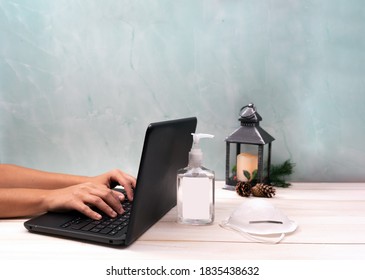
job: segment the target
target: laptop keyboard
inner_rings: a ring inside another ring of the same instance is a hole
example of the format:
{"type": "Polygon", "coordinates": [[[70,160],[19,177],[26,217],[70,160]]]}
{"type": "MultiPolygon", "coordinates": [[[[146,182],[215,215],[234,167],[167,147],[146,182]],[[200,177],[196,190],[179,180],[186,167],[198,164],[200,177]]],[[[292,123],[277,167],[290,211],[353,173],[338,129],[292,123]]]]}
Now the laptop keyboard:
{"type": "Polygon", "coordinates": [[[130,216],[130,212],[132,205],[132,203],[126,200],[127,201],[123,201],[122,205],[125,211],[123,214],[119,215],[114,218],[109,217],[102,213],[102,220],[94,220],[84,216],[78,216],[65,223],[61,225],[61,228],[65,228],[69,229],[76,230],[113,236],[125,228],[128,224],[130,216]]]}

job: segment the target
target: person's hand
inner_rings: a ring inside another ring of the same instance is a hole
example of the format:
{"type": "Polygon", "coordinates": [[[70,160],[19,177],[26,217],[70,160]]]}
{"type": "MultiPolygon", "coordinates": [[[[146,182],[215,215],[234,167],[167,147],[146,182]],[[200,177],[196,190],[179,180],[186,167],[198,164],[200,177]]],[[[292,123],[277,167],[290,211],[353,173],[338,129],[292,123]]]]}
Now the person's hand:
{"type": "Polygon", "coordinates": [[[84,183],[77,185],[48,191],[48,194],[45,198],[46,209],[49,211],[59,211],[76,210],[89,217],[96,220],[101,219],[101,215],[92,209],[93,205],[111,217],[114,217],[118,214],[122,214],[124,211],[120,202],[125,199],[124,195],[119,192],[112,190],[105,184],[89,183],[84,183]]]}
{"type": "Polygon", "coordinates": [[[115,169],[100,175],[99,176],[91,177],[91,182],[107,185],[109,188],[113,188],[117,185],[119,185],[123,186],[126,192],[128,198],[131,202],[133,199],[133,189],[135,188],[136,184],[136,179],[132,176],[118,169],[115,169]]]}

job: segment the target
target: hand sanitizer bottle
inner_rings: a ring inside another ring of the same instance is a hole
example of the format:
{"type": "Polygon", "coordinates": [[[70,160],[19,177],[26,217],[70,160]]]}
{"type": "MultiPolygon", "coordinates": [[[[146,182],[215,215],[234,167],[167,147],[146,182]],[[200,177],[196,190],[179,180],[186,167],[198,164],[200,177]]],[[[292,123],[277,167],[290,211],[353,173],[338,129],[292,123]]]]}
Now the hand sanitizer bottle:
{"type": "Polygon", "coordinates": [[[177,174],[177,200],[178,222],[184,224],[199,225],[203,225],[212,223],[214,219],[214,198],[215,176],[214,172],[202,166],[202,161],[203,155],[199,145],[200,138],[212,138],[215,136],[208,134],[198,134],[192,133],[193,137],[193,145],[191,150],[189,153],[189,163],[187,167],[179,170],[177,174]]]}

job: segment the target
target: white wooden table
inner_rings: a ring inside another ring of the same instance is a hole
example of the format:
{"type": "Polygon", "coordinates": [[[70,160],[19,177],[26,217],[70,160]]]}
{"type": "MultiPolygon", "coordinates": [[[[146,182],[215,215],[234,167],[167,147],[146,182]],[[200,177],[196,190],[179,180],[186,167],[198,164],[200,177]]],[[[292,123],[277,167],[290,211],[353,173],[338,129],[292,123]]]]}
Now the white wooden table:
{"type": "Polygon", "coordinates": [[[128,248],[114,248],[72,240],[29,233],[23,226],[24,219],[14,219],[0,220],[0,260],[81,260],[95,260],[95,253],[99,260],[114,260],[118,259],[141,260],[171,260],[184,259],[197,260],[201,259],[210,260],[226,259],[230,260],[365,260],[365,183],[295,183],[287,189],[278,188],[276,196],[268,200],[278,207],[292,220],[298,224],[298,229],[293,233],[285,237],[281,243],[273,245],[254,242],[237,233],[221,228],[218,223],[227,218],[234,209],[247,198],[239,197],[235,192],[222,189],[224,182],[216,182],[216,215],[214,224],[207,226],[191,226],[176,224],[176,208],[172,210],[137,241],[128,248]]]}

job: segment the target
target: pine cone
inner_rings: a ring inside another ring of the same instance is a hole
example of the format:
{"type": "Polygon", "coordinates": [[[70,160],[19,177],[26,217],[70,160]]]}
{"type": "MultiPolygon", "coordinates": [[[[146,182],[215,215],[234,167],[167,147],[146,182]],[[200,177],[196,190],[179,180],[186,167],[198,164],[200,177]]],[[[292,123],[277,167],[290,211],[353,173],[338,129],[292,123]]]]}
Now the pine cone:
{"type": "Polygon", "coordinates": [[[238,194],[239,195],[245,197],[249,197],[251,194],[251,187],[252,189],[251,183],[247,181],[247,182],[238,181],[238,183],[236,185],[236,191],[238,194]]]}
{"type": "Polygon", "coordinates": [[[258,183],[251,189],[253,196],[260,197],[265,197],[270,198],[274,196],[276,191],[276,190],[273,186],[262,183],[258,183]]]}

